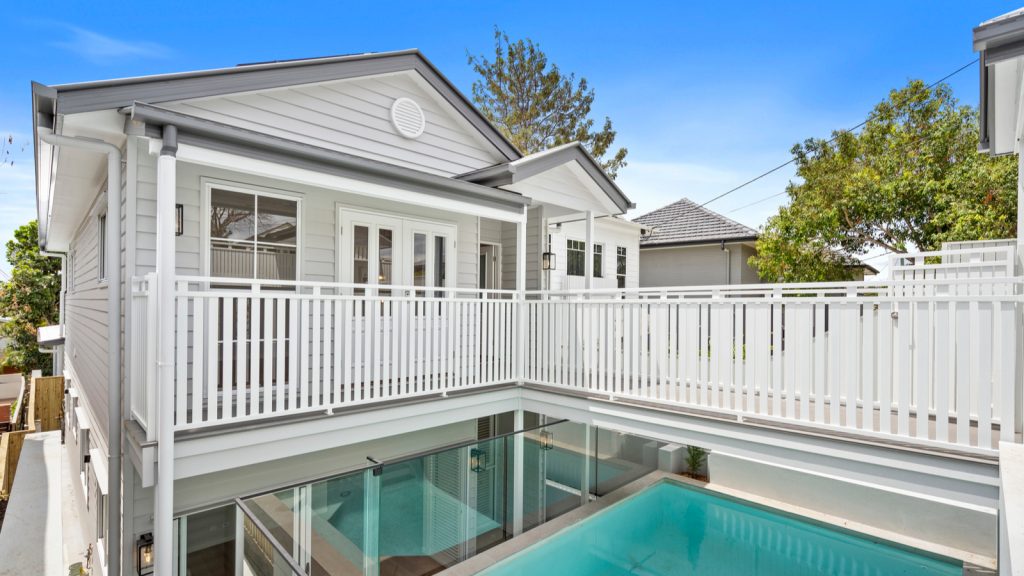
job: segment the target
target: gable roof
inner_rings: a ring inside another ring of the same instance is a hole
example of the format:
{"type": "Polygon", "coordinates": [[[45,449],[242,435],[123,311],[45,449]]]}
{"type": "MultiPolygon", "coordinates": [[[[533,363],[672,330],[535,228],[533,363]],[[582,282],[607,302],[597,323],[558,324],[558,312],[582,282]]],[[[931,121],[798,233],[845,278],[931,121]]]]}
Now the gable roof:
{"type": "Polygon", "coordinates": [[[576,162],[597,184],[623,212],[635,206],[598,163],[579,142],[571,142],[508,162],[459,175],[458,179],[494,187],[509,185],[537,175],[567,163],[576,162]]]}
{"type": "Polygon", "coordinates": [[[138,101],[153,104],[188,99],[406,71],[414,70],[469,122],[499,153],[510,161],[522,158],[521,154],[426,57],[416,49],[398,51],[359,54],[242,65],[234,67],[50,86],[33,84],[33,99],[36,110],[51,114],[66,114],[124,108],[138,101]]]}
{"type": "Polygon", "coordinates": [[[678,201],[636,218],[632,221],[653,229],[652,234],[641,238],[641,247],[672,245],[710,244],[724,241],[752,241],[757,239],[758,231],[734,221],[720,214],[700,206],[688,199],[684,198],[678,201]]]}

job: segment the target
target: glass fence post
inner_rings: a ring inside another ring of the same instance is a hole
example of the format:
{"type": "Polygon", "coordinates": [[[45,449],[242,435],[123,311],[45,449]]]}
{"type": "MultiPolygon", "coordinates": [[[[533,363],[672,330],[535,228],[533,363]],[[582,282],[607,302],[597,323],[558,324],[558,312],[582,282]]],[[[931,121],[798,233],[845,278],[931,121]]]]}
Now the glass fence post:
{"type": "MultiPolygon", "coordinates": [[[[517,536],[523,532],[524,493],[524,433],[514,434],[513,447],[513,497],[512,501],[513,535],[517,536]]],[[[524,419],[523,410],[519,409],[514,412],[514,423],[513,430],[520,431],[524,429],[524,419]]]]}
{"type": "Polygon", "coordinates": [[[590,458],[591,454],[591,425],[583,423],[584,433],[584,446],[582,452],[581,480],[580,487],[581,506],[585,505],[589,502],[589,498],[591,482],[590,458]]]}
{"type": "Polygon", "coordinates": [[[376,466],[364,472],[364,504],[363,573],[367,576],[379,576],[380,496],[380,486],[382,474],[382,466],[376,466]]]}

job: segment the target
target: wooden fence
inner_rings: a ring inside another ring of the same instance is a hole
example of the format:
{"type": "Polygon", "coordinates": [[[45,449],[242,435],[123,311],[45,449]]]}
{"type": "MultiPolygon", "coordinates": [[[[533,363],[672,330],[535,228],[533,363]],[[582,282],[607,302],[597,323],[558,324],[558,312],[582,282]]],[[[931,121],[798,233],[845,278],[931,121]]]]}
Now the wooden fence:
{"type": "Polygon", "coordinates": [[[2,434],[0,438],[0,500],[7,500],[10,496],[10,491],[13,484],[25,436],[40,431],[60,430],[62,419],[64,379],[58,375],[57,377],[33,377],[31,382],[28,403],[28,417],[26,429],[2,434]]]}

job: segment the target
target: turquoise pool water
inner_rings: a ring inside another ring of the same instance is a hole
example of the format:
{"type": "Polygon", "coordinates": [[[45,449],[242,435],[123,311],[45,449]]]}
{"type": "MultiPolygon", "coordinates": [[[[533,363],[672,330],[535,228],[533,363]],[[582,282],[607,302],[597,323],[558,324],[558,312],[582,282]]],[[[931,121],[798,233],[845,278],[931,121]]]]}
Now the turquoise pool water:
{"type": "Polygon", "coordinates": [[[960,576],[963,569],[951,563],[820,526],[666,481],[659,483],[500,563],[485,572],[487,576],[538,575],[542,574],[602,576],[623,575],[821,576],[828,575],[859,576],[960,576]]]}

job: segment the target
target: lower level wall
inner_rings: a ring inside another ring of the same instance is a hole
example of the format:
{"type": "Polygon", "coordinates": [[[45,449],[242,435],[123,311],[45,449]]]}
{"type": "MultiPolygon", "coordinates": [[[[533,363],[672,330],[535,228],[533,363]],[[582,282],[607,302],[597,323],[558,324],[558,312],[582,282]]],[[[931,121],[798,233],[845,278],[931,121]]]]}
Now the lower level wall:
{"type": "Polygon", "coordinates": [[[844,519],[843,524],[857,531],[864,531],[908,545],[984,565],[992,564],[997,554],[997,513],[995,509],[895,490],[890,488],[768,463],[716,451],[709,455],[708,466],[712,487],[737,494],[750,495],[812,511],[814,516],[826,515],[844,519]]]}

